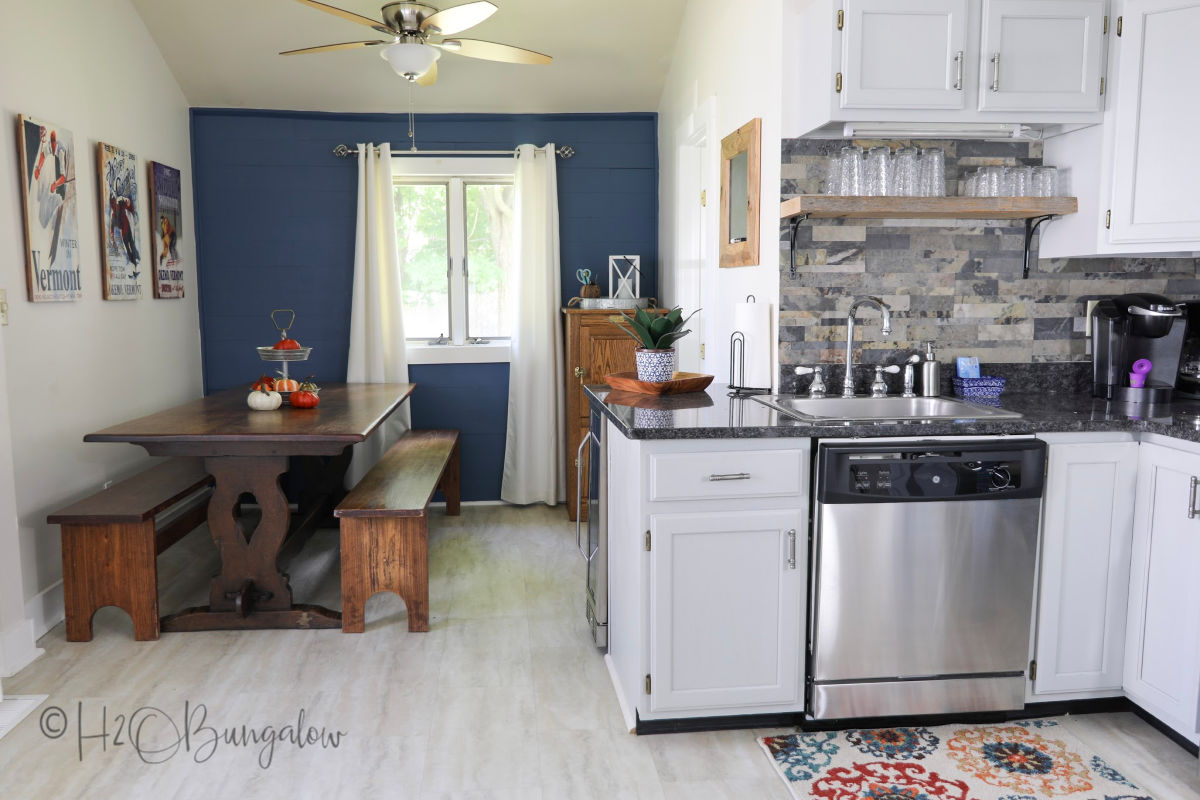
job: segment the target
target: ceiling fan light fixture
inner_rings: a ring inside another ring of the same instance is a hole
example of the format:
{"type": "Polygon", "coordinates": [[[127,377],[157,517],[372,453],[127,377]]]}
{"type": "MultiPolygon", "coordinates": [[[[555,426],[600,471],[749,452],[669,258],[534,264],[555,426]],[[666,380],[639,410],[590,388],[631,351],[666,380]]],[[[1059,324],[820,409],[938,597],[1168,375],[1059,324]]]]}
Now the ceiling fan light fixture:
{"type": "Polygon", "coordinates": [[[381,51],[381,55],[389,64],[397,74],[409,81],[414,81],[430,69],[434,63],[440,56],[440,52],[435,48],[423,43],[413,42],[403,42],[390,45],[381,51]]]}

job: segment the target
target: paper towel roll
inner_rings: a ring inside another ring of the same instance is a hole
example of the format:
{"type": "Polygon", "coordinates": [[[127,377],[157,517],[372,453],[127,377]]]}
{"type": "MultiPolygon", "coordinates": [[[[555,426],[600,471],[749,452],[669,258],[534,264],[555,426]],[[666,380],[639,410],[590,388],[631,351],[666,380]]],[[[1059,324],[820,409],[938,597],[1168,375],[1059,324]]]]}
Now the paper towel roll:
{"type": "MultiPolygon", "coordinates": [[[[767,303],[743,302],[734,305],[734,330],[743,332],[745,338],[744,359],[744,377],[740,385],[755,388],[768,388],[772,387],[771,370],[772,351],[771,326],[771,305],[767,303]]],[[[732,380],[737,380],[736,374],[732,380]]]]}

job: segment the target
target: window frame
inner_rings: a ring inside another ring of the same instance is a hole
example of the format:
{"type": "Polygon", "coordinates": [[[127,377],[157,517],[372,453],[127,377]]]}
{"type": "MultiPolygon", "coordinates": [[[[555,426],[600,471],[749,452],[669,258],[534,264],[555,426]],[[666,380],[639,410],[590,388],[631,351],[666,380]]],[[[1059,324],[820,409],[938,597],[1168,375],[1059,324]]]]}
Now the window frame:
{"type": "Polygon", "coordinates": [[[434,338],[406,336],[406,347],[409,363],[469,363],[506,362],[510,360],[511,342],[510,337],[494,337],[481,341],[473,341],[469,338],[469,298],[466,247],[465,186],[479,184],[515,184],[516,159],[504,157],[416,157],[397,154],[392,157],[393,186],[405,184],[446,185],[447,189],[447,224],[449,312],[449,343],[438,344],[434,338]]]}

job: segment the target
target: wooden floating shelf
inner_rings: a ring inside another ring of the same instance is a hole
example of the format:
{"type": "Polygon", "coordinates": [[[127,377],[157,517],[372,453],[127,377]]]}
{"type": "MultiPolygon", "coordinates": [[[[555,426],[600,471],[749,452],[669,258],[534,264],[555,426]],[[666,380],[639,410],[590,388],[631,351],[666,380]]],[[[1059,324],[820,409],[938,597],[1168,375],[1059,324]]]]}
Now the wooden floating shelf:
{"type": "Polygon", "coordinates": [[[866,219],[950,219],[954,218],[975,219],[1020,219],[1076,213],[1079,208],[1076,197],[877,197],[822,195],[802,195],[784,201],[781,205],[781,220],[804,215],[812,219],[855,218],[866,219]]]}

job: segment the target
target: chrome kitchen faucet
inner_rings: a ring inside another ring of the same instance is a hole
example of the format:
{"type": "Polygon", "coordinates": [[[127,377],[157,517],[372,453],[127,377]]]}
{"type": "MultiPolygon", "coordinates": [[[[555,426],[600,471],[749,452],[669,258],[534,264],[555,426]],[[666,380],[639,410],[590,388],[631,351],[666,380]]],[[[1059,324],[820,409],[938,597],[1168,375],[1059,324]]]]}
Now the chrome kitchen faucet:
{"type": "Polygon", "coordinates": [[[847,320],[846,353],[842,397],[846,398],[855,397],[853,373],[853,353],[855,322],[856,324],[855,313],[861,305],[868,304],[876,306],[882,314],[881,336],[886,336],[890,334],[890,308],[881,298],[873,296],[864,296],[856,299],[850,307],[847,320]]]}

